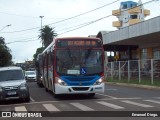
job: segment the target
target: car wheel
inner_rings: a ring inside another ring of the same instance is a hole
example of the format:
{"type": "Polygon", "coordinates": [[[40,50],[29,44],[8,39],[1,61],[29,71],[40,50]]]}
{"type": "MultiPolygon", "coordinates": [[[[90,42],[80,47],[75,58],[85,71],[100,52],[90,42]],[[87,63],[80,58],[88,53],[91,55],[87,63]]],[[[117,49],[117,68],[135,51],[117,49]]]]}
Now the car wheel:
{"type": "Polygon", "coordinates": [[[26,102],[30,102],[30,96],[29,96],[23,100],[26,102]]]}

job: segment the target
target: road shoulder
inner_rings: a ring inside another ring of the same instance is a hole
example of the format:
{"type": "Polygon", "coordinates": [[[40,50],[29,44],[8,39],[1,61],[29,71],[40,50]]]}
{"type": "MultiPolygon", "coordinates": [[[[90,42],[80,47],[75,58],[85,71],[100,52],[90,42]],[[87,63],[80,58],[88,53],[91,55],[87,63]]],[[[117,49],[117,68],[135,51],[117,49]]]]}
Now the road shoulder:
{"type": "Polygon", "coordinates": [[[134,87],[147,89],[151,89],[160,90],[160,87],[156,86],[142,85],[138,84],[124,83],[108,82],[106,82],[106,84],[115,85],[128,86],[134,87]]]}

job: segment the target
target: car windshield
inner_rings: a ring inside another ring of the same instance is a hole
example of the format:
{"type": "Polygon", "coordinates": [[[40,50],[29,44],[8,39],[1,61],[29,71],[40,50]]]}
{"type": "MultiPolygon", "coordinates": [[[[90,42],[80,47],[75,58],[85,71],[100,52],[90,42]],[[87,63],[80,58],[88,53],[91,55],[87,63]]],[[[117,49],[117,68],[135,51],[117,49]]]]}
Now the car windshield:
{"type": "Polygon", "coordinates": [[[70,48],[62,50],[57,50],[56,56],[57,62],[57,73],[63,75],[95,75],[100,73],[103,72],[102,55],[102,50],[95,49],[97,50],[91,49],[68,49],[70,48]]]}
{"type": "Polygon", "coordinates": [[[37,74],[33,71],[27,71],[26,70],[25,75],[34,75],[37,74]]]}
{"type": "Polygon", "coordinates": [[[0,71],[0,82],[3,81],[9,81],[16,80],[20,80],[24,79],[23,73],[22,70],[8,70],[4,71],[0,71]]]}

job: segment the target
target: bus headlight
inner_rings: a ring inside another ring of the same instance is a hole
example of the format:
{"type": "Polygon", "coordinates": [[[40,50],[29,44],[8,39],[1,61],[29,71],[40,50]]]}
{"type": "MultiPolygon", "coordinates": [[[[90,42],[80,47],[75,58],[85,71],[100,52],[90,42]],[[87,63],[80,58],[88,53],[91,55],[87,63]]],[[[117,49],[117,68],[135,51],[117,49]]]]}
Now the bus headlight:
{"type": "Polygon", "coordinates": [[[60,85],[67,86],[67,83],[62,80],[63,79],[57,78],[56,79],[57,81],[60,85]]]}
{"type": "Polygon", "coordinates": [[[40,78],[41,82],[43,79],[42,75],[40,78]]]}
{"type": "Polygon", "coordinates": [[[101,77],[101,78],[97,80],[94,84],[95,85],[100,85],[103,81],[103,77],[101,77]]]}

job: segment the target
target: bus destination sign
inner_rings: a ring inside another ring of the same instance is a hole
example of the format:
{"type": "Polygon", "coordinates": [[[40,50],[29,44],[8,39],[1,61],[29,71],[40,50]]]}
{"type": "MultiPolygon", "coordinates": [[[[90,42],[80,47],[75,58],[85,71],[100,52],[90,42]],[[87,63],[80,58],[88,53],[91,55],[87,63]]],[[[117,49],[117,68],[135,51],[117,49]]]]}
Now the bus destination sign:
{"type": "Polygon", "coordinates": [[[68,46],[96,46],[96,41],[68,41],[68,46]]]}
{"type": "Polygon", "coordinates": [[[98,47],[102,45],[103,44],[99,41],[91,40],[66,40],[68,41],[64,40],[62,41],[58,41],[57,46],[60,47],[74,46],[85,46],[83,47],[91,46],[98,47]]]}

